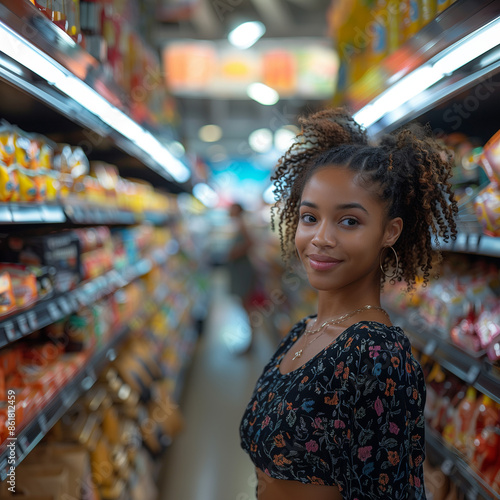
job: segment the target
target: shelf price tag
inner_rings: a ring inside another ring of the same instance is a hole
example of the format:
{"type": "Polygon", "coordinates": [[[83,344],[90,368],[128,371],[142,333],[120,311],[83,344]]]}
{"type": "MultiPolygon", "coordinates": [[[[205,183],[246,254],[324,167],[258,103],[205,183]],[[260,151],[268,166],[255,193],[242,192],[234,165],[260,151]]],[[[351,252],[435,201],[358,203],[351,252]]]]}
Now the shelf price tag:
{"type": "Polygon", "coordinates": [[[466,382],[470,384],[473,384],[476,380],[481,371],[481,368],[477,365],[471,365],[466,375],[466,382]]]}
{"type": "Polygon", "coordinates": [[[42,412],[39,417],[38,421],[41,431],[41,432],[45,434],[47,431],[47,420],[45,414],[42,412]]]}
{"type": "Polygon", "coordinates": [[[88,391],[94,384],[96,380],[96,376],[93,370],[92,369],[87,372],[87,376],[82,380],[81,385],[81,386],[83,390],[88,391]]]}
{"type": "Polygon", "coordinates": [[[27,317],[23,314],[24,315],[19,315],[17,318],[17,324],[18,322],[19,329],[22,335],[26,335],[31,332],[27,319],[27,317]]]}
{"type": "Polygon", "coordinates": [[[9,341],[13,341],[17,339],[18,338],[13,322],[9,321],[7,321],[3,323],[3,328],[7,337],[9,341]]]}
{"type": "Polygon", "coordinates": [[[83,290],[79,289],[77,291],[76,289],[75,295],[78,301],[81,306],[86,306],[87,304],[87,298],[83,290]]]}
{"type": "Polygon", "coordinates": [[[72,310],[68,301],[65,297],[60,297],[57,302],[64,315],[68,315],[71,314],[72,310]]]}
{"type": "Polygon", "coordinates": [[[79,309],[79,305],[77,301],[76,297],[74,293],[73,293],[68,296],[68,301],[73,312],[78,310],[79,309]]]}
{"type": "Polygon", "coordinates": [[[437,347],[437,342],[435,339],[431,339],[424,347],[423,351],[425,355],[431,356],[435,351],[437,347]]]}
{"type": "Polygon", "coordinates": [[[452,471],[454,467],[454,462],[450,459],[446,458],[448,459],[444,459],[444,460],[441,467],[442,472],[447,476],[451,475],[452,471]]]}
{"type": "Polygon", "coordinates": [[[30,447],[30,443],[26,435],[22,434],[18,439],[18,442],[21,446],[21,452],[20,456],[22,456],[28,453],[30,447]]]}
{"type": "Polygon", "coordinates": [[[58,321],[62,316],[62,314],[55,302],[49,302],[47,305],[47,310],[51,320],[54,322],[58,321]]]}
{"type": "Polygon", "coordinates": [[[467,239],[467,250],[470,252],[475,252],[477,253],[479,251],[480,235],[473,233],[469,233],[467,239]]]}
{"type": "Polygon", "coordinates": [[[60,395],[63,406],[67,409],[69,409],[73,402],[68,390],[63,390],[60,395]]]}
{"type": "Polygon", "coordinates": [[[28,324],[31,330],[36,330],[39,328],[39,324],[37,315],[33,310],[26,313],[28,324]]]}

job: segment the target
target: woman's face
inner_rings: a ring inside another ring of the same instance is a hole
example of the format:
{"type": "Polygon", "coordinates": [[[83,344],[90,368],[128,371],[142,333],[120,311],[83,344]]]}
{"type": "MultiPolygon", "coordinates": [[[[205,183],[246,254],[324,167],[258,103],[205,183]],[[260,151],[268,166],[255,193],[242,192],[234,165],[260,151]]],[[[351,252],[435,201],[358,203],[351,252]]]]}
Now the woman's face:
{"type": "Polygon", "coordinates": [[[401,218],[387,220],[385,204],[372,192],[356,181],[356,174],[344,167],[324,167],[315,172],[304,187],[299,210],[299,220],[295,237],[295,242],[299,256],[306,270],[310,284],[318,290],[333,291],[354,290],[358,287],[379,282],[379,274],[380,254],[382,249],[391,245],[397,240],[402,228],[401,218]]]}

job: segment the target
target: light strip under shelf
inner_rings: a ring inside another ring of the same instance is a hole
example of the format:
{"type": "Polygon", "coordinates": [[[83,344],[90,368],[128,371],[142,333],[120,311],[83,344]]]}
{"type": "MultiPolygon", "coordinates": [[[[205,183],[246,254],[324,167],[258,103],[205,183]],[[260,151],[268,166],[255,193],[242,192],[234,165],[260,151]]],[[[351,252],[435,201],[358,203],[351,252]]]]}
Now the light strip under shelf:
{"type": "MultiPolygon", "coordinates": [[[[0,51],[31,71],[72,99],[134,144],[159,165],[178,182],[186,182],[191,176],[190,170],[166,148],[148,131],[139,125],[122,111],[112,105],[103,97],[93,89],[73,74],[7,26],[6,24],[0,21],[0,34],[1,40],[0,51]]],[[[0,57],[0,65],[3,66],[3,59],[0,57]]]]}
{"type": "Polygon", "coordinates": [[[353,117],[358,123],[367,128],[374,124],[384,116],[413,99],[436,83],[460,68],[494,48],[500,45],[500,18],[496,18],[485,26],[477,30],[436,55],[427,63],[411,72],[389,88],[371,102],[359,110],[353,117]]]}

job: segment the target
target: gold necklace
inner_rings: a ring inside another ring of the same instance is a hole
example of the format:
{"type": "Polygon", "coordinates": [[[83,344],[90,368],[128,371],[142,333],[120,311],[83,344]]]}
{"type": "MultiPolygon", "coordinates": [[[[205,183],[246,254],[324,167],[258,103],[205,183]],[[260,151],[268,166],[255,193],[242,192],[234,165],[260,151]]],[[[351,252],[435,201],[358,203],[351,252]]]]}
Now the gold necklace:
{"type": "MultiPolygon", "coordinates": [[[[367,305],[355,310],[347,313],[339,317],[328,320],[322,323],[320,327],[314,330],[305,330],[305,336],[311,335],[319,332],[323,329],[328,325],[334,325],[339,324],[351,317],[365,310],[380,310],[390,319],[388,314],[382,307],[369,305],[367,305]]],[[[292,359],[300,358],[305,348],[322,336],[323,335],[319,335],[311,340],[301,349],[294,353],[294,357],[292,359]]]]}

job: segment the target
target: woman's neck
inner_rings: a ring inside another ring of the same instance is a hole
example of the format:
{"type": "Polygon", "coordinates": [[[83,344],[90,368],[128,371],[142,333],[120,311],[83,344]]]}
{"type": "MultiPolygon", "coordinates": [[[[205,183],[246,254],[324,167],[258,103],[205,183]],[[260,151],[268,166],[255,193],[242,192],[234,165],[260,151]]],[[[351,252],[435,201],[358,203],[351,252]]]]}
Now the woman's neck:
{"type": "Polygon", "coordinates": [[[320,291],[318,294],[318,303],[317,322],[321,323],[328,320],[345,314],[353,311],[367,305],[376,306],[380,306],[380,290],[376,292],[368,293],[362,293],[357,295],[335,294],[320,291]]]}

